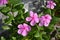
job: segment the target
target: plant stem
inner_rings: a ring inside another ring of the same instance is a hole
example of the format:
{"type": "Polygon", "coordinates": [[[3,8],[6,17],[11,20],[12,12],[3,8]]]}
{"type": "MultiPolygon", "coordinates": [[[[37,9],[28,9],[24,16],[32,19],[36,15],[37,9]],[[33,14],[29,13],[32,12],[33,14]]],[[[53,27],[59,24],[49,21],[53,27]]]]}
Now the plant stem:
{"type": "Polygon", "coordinates": [[[51,8],[50,10],[50,16],[51,14],[51,8]]]}

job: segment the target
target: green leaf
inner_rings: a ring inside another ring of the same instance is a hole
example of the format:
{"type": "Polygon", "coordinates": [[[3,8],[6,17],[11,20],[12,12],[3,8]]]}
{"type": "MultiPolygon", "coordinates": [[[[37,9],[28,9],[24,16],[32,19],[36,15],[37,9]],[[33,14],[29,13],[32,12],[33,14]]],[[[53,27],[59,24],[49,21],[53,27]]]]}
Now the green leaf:
{"type": "Polygon", "coordinates": [[[43,35],[45,35],[47,33],[43,31],[42,34],[43,35]]]}
{"type": "Polygon", "coordinates": [[[2,36],[1,35],[1,40],[5,40],[6,39],[2,36]]]}
{"type": "Polygon", "coordinates": [[[38,30],[44,30],[44,27],[41,26],[37,26],[38,30]]]}
{"type": "Polygon", "coordinates": [[[19,5],[14,5],[14,8],[18,10],[22,10],[23,12],[22,8],[23,10],[24,4],[17,4],[19,5]]]}
{"type": "Polygon", "coordinates": [[[51,14],[51,10],[49,9],[44,9],[44,11],[46,14],[48,14],[46,13],[51,14]]]}
{"type": "Polygon", "coordinates": [[[43,40],[43,37],[41,36],[46,35],[46,32],[40,31],[39,33],[38,30],[34,36],[35,38],[36,36],[39,40],[43,40]]]}
{"type": "Polygon", "coordinates": [[[12,12],[16,12],[17,10],[16,9],[12,9],[12,12]]]}
{"type": "Polygon", "coordinates": [[[58,28],[57,31],[60,32],[60,28],[58,28]]]}
{"type": "Polygon", "coordinates": [[[39,39],[42,40],[43,38],[42,37],[42,33],[40,33],[40,35],[39,39]]]}
{"type": "Polygon", "coordinates": [[[52,32],[54,29],[55,24],[54,26],[54,24],[50,24],[48,27],[47,31],[52,32]]]}
{"type": "Polygon", "coordinates": [[[43,35],[43,39],[46,40],[50,40],[50,36],[47,34],[45,35],[43,35]]]}
{"type": "Polygon", "coordinates": [[[15,20],[14,19],[13,15],[9,14],[8,13],[9,18],[5,19],[5,23],[8,24],[9,24],[13,21],[11,20],[15,20]]]}
{"type": "Polygon", "coordinates": [[[38,31],[37,31],[35,35],[33,36],[36,37],[40,37],[40,35],[38,31]]]}
{"type": "Polygon", "coordinates": [[[54,24],[49,25],[48,27],[44,27],[44,31],[49,34],[50,34],[50,31],[51,33],[54,29],[54,24]]]}
{"type": "Polygon", "coordinates": [[[7,26],[2,26],[3,30],[7,30],[11,28],[7,26]]]}
{"type": "Polygon", "coordinates": [[[17,4],[21,2],[21,0],[9,0],[9,3],[15,5],[13,4],[17,4]]]}
{"type": "Polygon", "coordinates": [[[17,40],[16,37],[12,37],[12,40],[17,40]]]}
{"type": "Polygon", "coordinates": [[[5,7],[0,11],[4,14],[7,15],[7,11],[8,13],[11,9],[9,7],[5,7]]]}
{"type": "Polygon", "coordinates": [[[20,15],[21,18],[24,19],[24,14],[23,10],[19,10],[19,14],[17,15],[20,15]]]}
{"type": "Polygon", "coordinates": [[[60,22],[60,18],[56,17],[53,17],[51,23],[51,24],[55,24],[59,22],[60,22]]]}

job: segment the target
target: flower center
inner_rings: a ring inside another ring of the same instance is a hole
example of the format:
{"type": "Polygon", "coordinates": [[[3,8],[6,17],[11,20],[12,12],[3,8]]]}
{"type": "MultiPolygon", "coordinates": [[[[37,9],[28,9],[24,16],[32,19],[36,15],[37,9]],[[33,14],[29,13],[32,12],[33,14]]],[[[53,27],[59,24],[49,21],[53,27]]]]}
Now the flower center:
{"type": "Polygon", "coordinates": [[[32,17],[32,21],[34,18],[35,17],[32,17]]]}
{"type": "Polygon", "coordinates": [[[44,18],[47,19],[47,17],[44,18]]]}

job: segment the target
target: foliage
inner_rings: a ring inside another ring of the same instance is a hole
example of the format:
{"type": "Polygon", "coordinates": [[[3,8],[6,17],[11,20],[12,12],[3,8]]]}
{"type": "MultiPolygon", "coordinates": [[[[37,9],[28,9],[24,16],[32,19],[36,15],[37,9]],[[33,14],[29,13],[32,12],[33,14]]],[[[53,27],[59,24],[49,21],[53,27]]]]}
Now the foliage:
{"type": "MultiPolygon", "coordinates": [[[[43,8],[44,11],[43,11],[43,13],[39,13],[39,16],[42,16],[42,15],[49,14],[52,16],[52,19],[48,27],[45,27],[45,26],[38,26],[38,24],[37,24],[34,26],[33,27],[31,26],[31,31],[28,34],[27,36],[24,37],[24,36],[20,35],[17,32],[18,31],[18,28],[17,28],[18,24],[23,24],[23,23],[27,23],[29,25],[30,25],[29,22],[26,21],[25,19],[26,19],[26,17],[28,17],[29,16],[29,12],[27,12],[25,13],[25,9],[23,8],[24,7],[24,4],[21,3],[21,0],[8,0],[8,4],[7,3],[5,7],[0,7],[0,12],[3,13],[5,16],[8,16],[8,18],[4,19],[4,23],[7,24],[6,26],[3,26],[3,28],[4,30],[8,30],[10,34],[9,34],[9,37],[6,38],[4,38],[4,36],[1,36],[1,40],[51,40],[51,34],[50,33],[55,30],[55,27],[54,27],[56,23],[60,22],[60,15],[58,15],[60,13],[60,0],[54,0],[56,2],[56,6],[55,9],[52,10],[45,7],[45,8],[43,8]],[[18,12],[16,16],[14,16],[15,14],[14,12],[18,11],[18,12]],[[57,15],[55,13],[58,13],[57,15]],[[9,25],[8,27],[7,25],[9,25]],[[58,12],[59,11],[59,13],[58,12]],[[10,12],[12,12],[10,13],[10,12]]],[[[58,28],[58,31],[60,31],[60,29],[58,28]]],[[[6,36],[6,35],[5,36],[6,36]]],[[[60,36],[59,37],[60,37],[60,36]]]]}

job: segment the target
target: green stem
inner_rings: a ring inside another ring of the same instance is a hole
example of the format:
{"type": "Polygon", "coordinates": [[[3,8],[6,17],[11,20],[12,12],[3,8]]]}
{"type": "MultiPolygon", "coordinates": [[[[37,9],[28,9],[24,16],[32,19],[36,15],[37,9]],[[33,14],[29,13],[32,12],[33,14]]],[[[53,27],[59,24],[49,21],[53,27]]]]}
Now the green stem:
{"type": "Polygon", "coordinates": [[[38,30],[39,32],[38,26],[36,24],[38,30]]]}
{"type": "Polygon", "coordinates": [[[13,17],[14,15],[14,14],[12,10],[13,6],[11,3],[11,10],[13,17]]]}
{"type": "Polygon", "coordinates": [[[50,16],[51,14],[51,8],[50,10],[50,16]]]}

